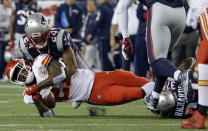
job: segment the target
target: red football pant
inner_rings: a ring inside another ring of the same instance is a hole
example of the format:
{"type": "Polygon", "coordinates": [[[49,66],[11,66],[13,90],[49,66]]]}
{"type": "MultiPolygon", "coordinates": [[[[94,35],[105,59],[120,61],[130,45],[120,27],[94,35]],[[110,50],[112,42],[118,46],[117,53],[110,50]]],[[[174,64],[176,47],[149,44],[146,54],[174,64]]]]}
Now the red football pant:
{"type": "Polygon", "coordinates": [[[130,72],[120,70],[116,70],[114,71],[100,72],[96,72],[95,74],[95,78],[93,86],[90,97],[89,96],[88,102],[97,104],[110,105],[115,105],[124,103],[139,99],[143,97],[143,93],[141,87],[147,83],[149,82],[149,80],[145,78],[141,77],[139,77],[130,72]]]}

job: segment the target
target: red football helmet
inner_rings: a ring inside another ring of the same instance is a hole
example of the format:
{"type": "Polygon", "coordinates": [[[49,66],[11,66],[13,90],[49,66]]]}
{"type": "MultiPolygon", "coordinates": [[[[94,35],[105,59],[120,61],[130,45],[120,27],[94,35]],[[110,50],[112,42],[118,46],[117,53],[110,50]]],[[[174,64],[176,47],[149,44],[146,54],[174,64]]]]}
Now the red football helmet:
{"type": "Polygon", "coordinates": [[[9,80],[13,83],[24,86],[30,84],[34,79],[34,75],[32,71],[31,65],[23,59],[15,59],[11,61],[7,64],[6,69],[6,73],[9,80]]]}

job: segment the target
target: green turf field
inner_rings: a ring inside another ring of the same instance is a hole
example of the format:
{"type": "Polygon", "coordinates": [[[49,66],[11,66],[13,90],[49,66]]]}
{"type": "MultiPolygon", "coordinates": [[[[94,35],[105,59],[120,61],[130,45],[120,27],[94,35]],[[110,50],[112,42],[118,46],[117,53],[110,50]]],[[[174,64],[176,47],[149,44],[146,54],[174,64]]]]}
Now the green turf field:
{"type": "Polygon", "coordinates": [[[15,88],[14,85],[6,83],[0,83],[0,131],[11,131],[15,130],[20,131],[34,131],[38,130],[40,131],[44,130],[57,131],[75,131],[79,130],[86,131],[175,131],[182,130],[187,131],[187,129],[181,129],[180,126],[181,119],[162,119],[158,116],[154,115],[148,111],[143,103],[143,100],[137,101],[127,104],[117,106],[109,107],[104,107],[106,110],[106,114],[103,116],[95,116],[97,117],[90,116],[87,109],[90,105],[86,104],[82,104],[80,108],[76,109],[72,109],[71,103],[61,102],[63,103],[57,103],[54,111],[56,115],[56,118],[40,118],[38,113],[34,106],[35,105],[27,105],[23,103],[22,98],[22,94],[23,88],[15,88]]]}

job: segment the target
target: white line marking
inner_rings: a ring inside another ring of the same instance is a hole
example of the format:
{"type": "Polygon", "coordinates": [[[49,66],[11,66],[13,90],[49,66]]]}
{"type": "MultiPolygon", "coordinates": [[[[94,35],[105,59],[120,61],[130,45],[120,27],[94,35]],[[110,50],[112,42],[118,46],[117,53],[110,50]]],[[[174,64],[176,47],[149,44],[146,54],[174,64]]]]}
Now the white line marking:
{"type": "Polygon", "coordinates": [[[73,126],[178,126],[181,124],[177,123],[172,123],[160,124],[156,123],[146,124],[141,123],[127,124],[86,124],[82,123],[72,124],[69,123],[65,124],[0,124],[0,127],[19,127],[17,126],[22,127],[50,127],[63,126],[61,127],[66,126],[64,127],[73,126]]]}
{"type": "Polygon", "coordinates": [[[0,101],[0,103],[9,103],[9,101],[0,101]]]}
{"type": "Polygon", "coordinates": [[[0,94],[0,96],[23,96],[23,94],[0,94]]]}
{"type": "MultiPolygon", "coordinates": [[[[124,114],[124,115],[118,114],[111,114],[113,115],[109,114],[107,115],[103,115],[109,117],[113,116],[111,117],[122,116],[120,117],[125,116],[123,115],[131,117],[133,116],[135,117],[148,116],[153,116],[150,114],[124,114]]],[[[8,117],[12,116],[17,117],[15,116],[21,117],[21,116],[25,117],[34,116],[39,116],[39,114],[0,114],[0,117],[8,117]]],[[[81,116],[79,117],[84,116],[90,116],[87,114],[54,114],[58,117],[63,116],[67,116],[65,117],[70,116],[81,116]]]]}
{"type": "MultiPolygon", "coordinates": [[[[15,130],[18,131],[47,131],[45,130],[15,130]]],[[[46,130],[49,131],[61,131],[59,130],[46,130]]],[[[63,131],[74,131],[72,130],[60,130],[63,131]]],[[[6,127],[5,129],[7,129],[6,127]]],[[[2,129],[2,128],[1,127],[1,129],[2,129]]]]}
{"type": "Polygon", "coordinates": [[[26,88],[23,86],[11,85],[1,85],[0,83],[0,88],[26,88]]]}

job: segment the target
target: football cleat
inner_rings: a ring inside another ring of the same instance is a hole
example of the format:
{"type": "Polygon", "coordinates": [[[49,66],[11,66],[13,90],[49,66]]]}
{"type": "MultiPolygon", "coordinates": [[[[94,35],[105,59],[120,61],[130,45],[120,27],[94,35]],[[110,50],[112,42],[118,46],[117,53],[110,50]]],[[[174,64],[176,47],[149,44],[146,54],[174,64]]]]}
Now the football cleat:
{"type": "Polygon", "coordinates": [[[80,106],[82,102],[80,101],[74,101],[76,102],[72,102],[72,108],[75,109],[79,108],[79,106],[80,106]]]}
{"type": "Polygon", "coordinates": [[[206,129],[206,117],[200,114],[199,111],[195,110],[197,111],[194,111],[192,117],[189,118],[182,122],[181,125],[182,128],[193,129],[206,129]]]}
{"type": "Polygon", "coordinates": [[[153,98],[153,97],[150,93],[148,96],[147,94],[144,98],[144,103],[146,104],[148,109],[154,113],[158,113],[159,112],[159,108],[158,110],[157,107],[159,99],[153,98]]]}

